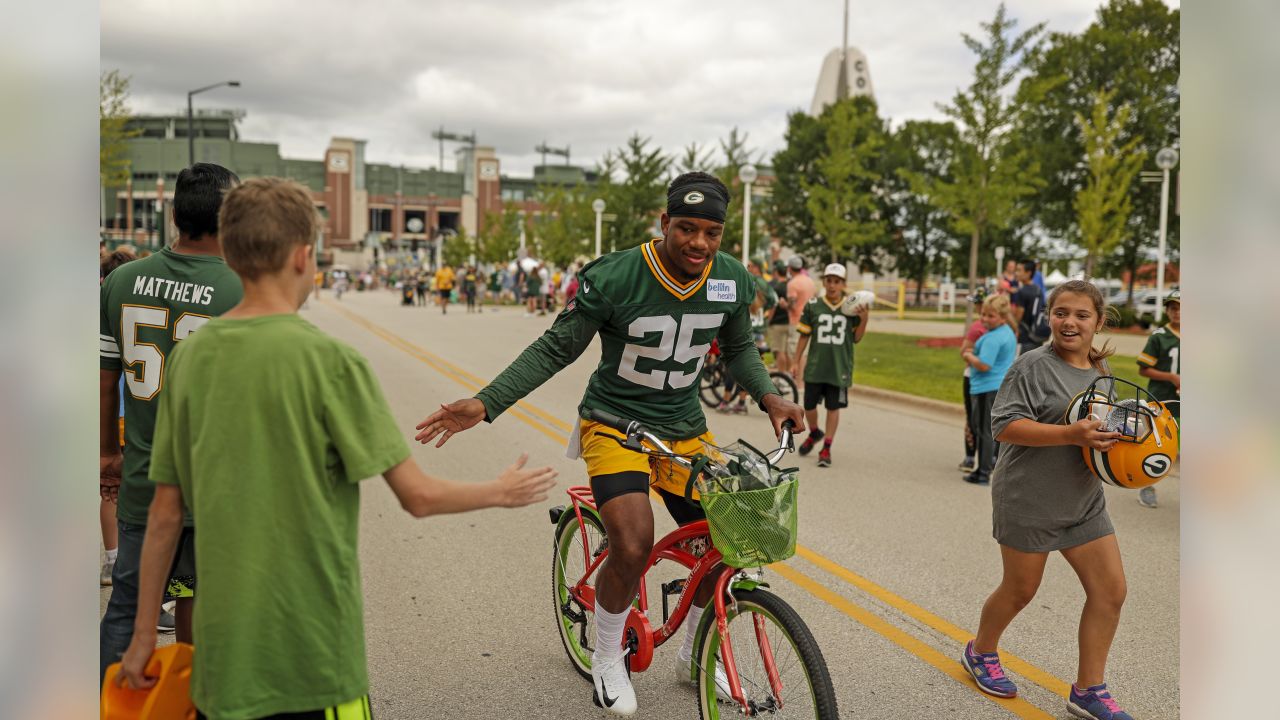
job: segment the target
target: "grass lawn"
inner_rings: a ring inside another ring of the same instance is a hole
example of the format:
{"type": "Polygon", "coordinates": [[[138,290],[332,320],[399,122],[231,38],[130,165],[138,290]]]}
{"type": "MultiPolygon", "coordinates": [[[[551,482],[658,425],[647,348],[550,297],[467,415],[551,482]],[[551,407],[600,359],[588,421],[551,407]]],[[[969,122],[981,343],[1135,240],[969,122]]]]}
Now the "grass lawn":
{"type": "MultiPolygon", "coordinates": [[[[913,336],[869,332],[855,348],[854,384],[896,391],[954,403],[962,403],[962,378],[963,364],[956,347],[933,348],[917,345],[919,337],[913,336]]],[[[1138,375],[1136,361],[1132,356],[1115,355],[1108,361],[1119,378],[1131,381],[1145,388],[1146,380],[1138,375]]]]}

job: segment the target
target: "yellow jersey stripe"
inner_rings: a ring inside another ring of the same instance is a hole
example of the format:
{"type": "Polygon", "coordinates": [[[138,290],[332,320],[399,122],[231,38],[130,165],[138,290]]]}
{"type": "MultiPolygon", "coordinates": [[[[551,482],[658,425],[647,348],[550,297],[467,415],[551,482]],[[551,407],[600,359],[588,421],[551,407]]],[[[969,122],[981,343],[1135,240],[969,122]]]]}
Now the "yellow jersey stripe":
{"type": "Polygon", "coordinates": [[[811,333],[811,328],[809,325],[802,323],[797,323],[797,331],[803,334],[807,335],[811,333]]]}
{"type": "Polygon", "coordinates": [[[656,252],[656,246],[657,240],[655,239],[643,246],[642,251],[645,261],[652,273],[662,286],[680,300],[686,300],[699,290],[708,278],[714,263],[714,256],[708,263],[700,277],[688,283],[681,283],[665,270],[656,252]]]}
{"type": "Polygon", "coordinates": [[[1153,357],[1145,353],[1140,353],[1137,358],[1137,361],[1141,364],[1143,364],[1151,366],[1155,366],[1157,362],[1156,358],[1153,357]]]}

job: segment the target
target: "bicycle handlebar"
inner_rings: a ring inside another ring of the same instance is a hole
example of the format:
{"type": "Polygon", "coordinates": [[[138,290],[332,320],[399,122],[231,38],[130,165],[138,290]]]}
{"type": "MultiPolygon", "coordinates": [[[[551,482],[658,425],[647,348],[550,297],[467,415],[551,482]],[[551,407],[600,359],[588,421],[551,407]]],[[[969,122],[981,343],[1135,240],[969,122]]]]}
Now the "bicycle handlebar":
{"type": "MultiPolygon", "coordinates": [[[[602,424],[626,435],[625,441],[620,439],[620,444],[634,451],[651,454],[654,452],[641,445],[640,440],[646,442],[662,454],[668,456],[677,464],[686,469],[691,469],[693,465],[692,461],[675,453],[659,438],[637,421],[625,419],[609,412],[593,408],[585,408],[582,415],[584,419],[602,424]]],[[[779,439],[779,446],[765,455],[769,463],[775,465],[789,451],[794,451],[793,439],[795,424],[792,420],[787,420],[782,423],[782,433],[779,439]]]]}

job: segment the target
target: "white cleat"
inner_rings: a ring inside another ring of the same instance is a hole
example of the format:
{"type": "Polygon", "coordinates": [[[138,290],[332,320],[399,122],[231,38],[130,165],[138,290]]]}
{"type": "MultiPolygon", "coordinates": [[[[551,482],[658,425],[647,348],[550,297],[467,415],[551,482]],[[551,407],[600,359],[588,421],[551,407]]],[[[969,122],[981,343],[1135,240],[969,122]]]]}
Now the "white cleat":
{"type": "MultiPolygon", "coordinates": [[[[715,672],[716,695],[718,700],[722,702],[732,702],[732,697],[726,674],[721,663],[717,660],[715,672]]],[[[697,681],[693,673],[692,661],[684,661],[677,657],[676,662],[676,670],[677,678],[681,683],[697,686],[697,681]]]]}
{"type": "Polygon", "coordinates": [[[624,660],[625,655],[616,659],[597,661],[593,658],[592,670],[593,692],[593,703],[612,714],[627,716],[633,715],[637,709],[637,701],[624,660]]]}

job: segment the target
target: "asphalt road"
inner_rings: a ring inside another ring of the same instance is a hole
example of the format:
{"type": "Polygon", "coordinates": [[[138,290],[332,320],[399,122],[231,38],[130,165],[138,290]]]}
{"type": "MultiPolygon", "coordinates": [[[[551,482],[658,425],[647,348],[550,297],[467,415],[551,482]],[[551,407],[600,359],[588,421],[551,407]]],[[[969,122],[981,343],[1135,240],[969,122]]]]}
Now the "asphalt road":
{"type": "MultiPolygon", "coordinates": [[[[1076,671],[1076,630],[1084,592],[1061,556],[1052,557],[1040,593],[1009,629],[1002,645],[1006,668],[1023,692],[1017,700],[998,700],[978,692],[956,660],[976,626],[980,607],[1000,578],[999,552],[991,534],[989,490],[964,483],[955,468],[962,451],[959,419],[915,407],[855,398],[843,418],[831,468],[817,469],[814,456],[801,459],[800,547],[796,557],[765,571],[773,590],[798,609],[817,639],[830,666],[843,718],[1067,718],[1063,696],[1076,671]]],[[[539,506],[415,520],[402,511],[381,479],[364,483],[361,543],[372,703],[378,719],[602,717],[591,701],[591,687],[570,667],[553,624],[550,580],[551,532],[546,508],[565,502],[564,487],[586,482],[581,462],[564,457],[565,437],[599,350],[593,349],[499,420],[456,436],[442,449],[414,445],[413,457],[429,472],[464,480],[490,479],[521,452],[561,473],[553,498],[539,506]]],[[[511,308],[469,316],[457,305],[444,317],[435,309],[403,307],[391,292],[347,293],[339,303],[327,292],[302,311],[305,317],[367,356],[406,435],[440,403],[469,396],[506,365],[550,323],[511,308]]],[[[1122,705],[1139,720],[1178,717],[1179,478],[1161,484],[1159,510],[1142,509],[1131,492],[1108,489],[1108,503],[1124,555],[1130,590],[1106,678],[1122,705]]],[[[696,718],[694,693],[673,679],[674,644],[659,648],[650,671],[634,676],[642,718],[696,718]]],[[[762,412],[742,416],[709,415],[710,427],[723,442],[739,437],[765,447],[772,437],[762,412]]],[[[660,533],[675,527],[660,507],[655,513],[660,533]]]]}

